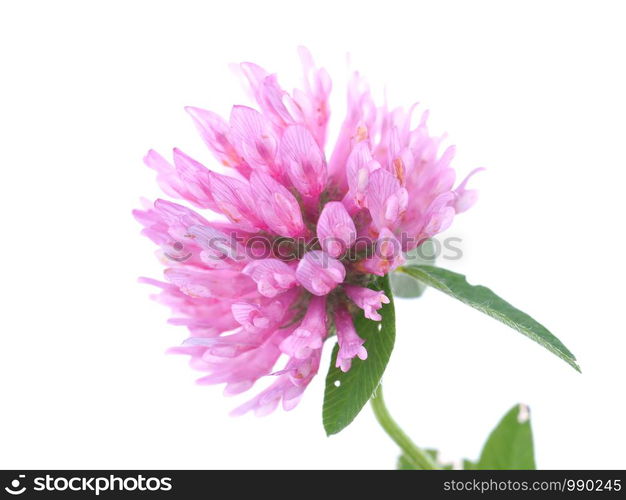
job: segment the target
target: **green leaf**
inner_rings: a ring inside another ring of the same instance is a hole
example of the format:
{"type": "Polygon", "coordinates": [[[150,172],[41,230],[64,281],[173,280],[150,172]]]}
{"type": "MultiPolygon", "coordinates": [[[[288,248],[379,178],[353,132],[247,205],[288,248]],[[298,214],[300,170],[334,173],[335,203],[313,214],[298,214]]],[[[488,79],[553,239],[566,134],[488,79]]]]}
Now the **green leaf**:
{"type": "Polygon", "coordinates": [[[338,433],[351,423],[368,401],[379,384],[391,354],[395,340],[395,314],[392,295],[387,277],[378,279],[372,287],[378,290],[382,289],[390,300],[389,304],[384,305],[379,311],[383,320],[379,322],[365,318],[362,311],[358,312],[353,320],[356,330],[361,337],[365,339],[365,346],[369,354],[365,361],[355,358],[352,362],[352,368],[346,373],[335,367],[338,345],[335,346],[331,359],[331,363],[327,376],[323,407],[323,424],[327,435],[338,433]]]}
{"type": "MultiPolygon", "coordinates": [[[[409,275],[396,271],[392,271],[389,276],[391,289],[395,297],[408,298],[416,298],[421,296],[426,287],[423,283],[409,275]]],[[[436,259],[436,251],[431,240],[427,240],[419,246],[405,253],[406,265],[421,265],[426,264],[433,265],[436,259]]]]}
{"type": "Polygon", "coordinates": [[[483,286],[474,286],[469,284],[463,275],[437,267],[425,265],[413,265],[409,266],[402,266],[399,270],[421,281],[425,284],[433,287],[498,320],[535,341],[568,363],[575,369],[580,372],[575,356],[554,335],[538,322],[499,297],[489,289],[483,286]]]}
{"type": "Polygon", "coordinates": [[[528,407],[519,403],[511,409],[502,419],[497,426],[491,433],[484,446],[476,468],[482,470],[532,470],[536,468],[534,456],[534,450],[532,432],[528,407]]]}

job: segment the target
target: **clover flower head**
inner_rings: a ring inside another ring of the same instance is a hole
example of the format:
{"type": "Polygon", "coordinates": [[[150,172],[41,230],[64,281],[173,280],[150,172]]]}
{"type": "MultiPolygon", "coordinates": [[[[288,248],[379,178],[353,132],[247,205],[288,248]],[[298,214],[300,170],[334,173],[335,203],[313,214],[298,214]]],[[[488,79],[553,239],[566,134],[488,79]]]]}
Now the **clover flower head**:
{"type": "Polygon", "coordinates": [[[286,411],[294,407],[319,368],[323,344],[333,330],[339,343],[336,366],[347,372],[354,362],[367,362],[367,343],[358,335],[353,322],[354,315],[362,314],[370,320],[381,321],[380,308],[390,300],[383,292],[368,287],[375,276],[384,276],[403,263],[403,254],[449,227],[455,215],[471,207],[477,194],[467,188],[467,178],[455,188],[455,172],[450,165],[455,151],[451,146],[440,153],[440,139],[428,135],[425,112],[414,128],[410,123],[414,108],[389,110],[386,106],[377,106],[358,73],[354,75],[348,89],[347,113],[332,149],[326,147],[331,82],[326,70],[316,67],[308,51],[300,49],[305,84],[290,94],[281,88],[275,75],[250,62],[240,65],[257,108],[234,105],[228,121],[210,111],[192,107],[186,108],[221,169],[205,166],[176,148],[171,162],[152,150],[145,156],[145,163],[156,172],[159,185],[168,197],[180,199],[199,210],[161,199],[133,213],[144,227],[143,233],[157,244],[166,266],[165,281],[143,280],[160,288],[159,299],[176,313],[171,322],[189,329],[190,338],[170,351],[190,355],[192,367],[205,373],[197,382],[204,384],[225,384],[226,395],[245,392],[264,376],[273,380],[269,387],[235,410],[234,415],[253,411],[263,416],[281,404],[286,411]]]}

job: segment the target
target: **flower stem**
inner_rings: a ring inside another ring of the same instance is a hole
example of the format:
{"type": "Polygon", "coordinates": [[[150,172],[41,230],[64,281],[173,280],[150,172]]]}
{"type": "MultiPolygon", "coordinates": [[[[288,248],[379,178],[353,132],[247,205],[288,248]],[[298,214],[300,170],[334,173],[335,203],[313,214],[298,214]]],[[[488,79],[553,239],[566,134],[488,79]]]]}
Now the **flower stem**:
{"type": "Polygon", "coordinates": [[[381,384],[375,392],[370,401],[375,415],[379,423],[392,440],[400,447],[405,458],[410,462],[418,469],[428,470],[439,469],[439,468],[427,453],[414,444],[412,440],[407,435],[392,418],[385,404],[381,384]]]}

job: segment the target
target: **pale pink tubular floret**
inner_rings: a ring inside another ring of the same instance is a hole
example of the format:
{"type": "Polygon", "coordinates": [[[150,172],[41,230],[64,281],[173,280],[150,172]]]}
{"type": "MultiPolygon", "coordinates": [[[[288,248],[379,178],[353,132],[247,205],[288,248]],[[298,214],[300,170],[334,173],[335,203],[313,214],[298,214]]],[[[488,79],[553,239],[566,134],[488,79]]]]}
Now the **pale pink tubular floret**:
{"type": "Polygon", "coordinates": [[[184,206],[162,199],[157,199],[154,204],[155,211],[171,226],[188,227],[192,225],[209,225],[213,224],[194,211],[184,206]]]}
{"type": "Polygon", "coordinates": [[[248,82],[250,92],[256,100],[262,113],[279,129],[296,122],[287,109],[285,102],[291,101],[291,97],[282,89],[278,83],[276,76],[268,74],[264,69],[253,63],[242,63],[241,66],[242,71],[248,82]]]}
{"type": "Polygon", "coordinates": [[[455,190],[456,198],[454,202],[455,213],[461,213],[471,208],[477,200],[478,194],[477,190],[467,190],[466,186],[470,178],[477,173],[484,170],[484,168],[476,168],[470,172],[467,176],[455,190]]]}
{"type": "Polygon", "coordinates": [[[278,144],[278,140],[275,133],[272,129],[271,124],[262,114],[251,108],[244,106],[233,106],[230,117],[230,134],[234,145],[240,156],[244,158],[248,165],[253,169],[263,169],[280,179],[281,173],[276,164],[275,160],[278,144]]]}
{"type": "Polygon", "coordinates": [[[260,294],[266,297],[274,297],[297,285],[296,273],[293,267],[278,259],[270,258],[265,259],[255,260],[251,262],[243,269],[243,273],[251,277],[257,283],[257,287],[260,294]]]}
{"type": "Polygon", "coordinates": [[[187,200],[198,207],[214,209],[215,205],[211,192],[208,179],[209,170],[177,149],[174,149],[174,166],[153,150],[149,151],[144,160],[147,166],[154,169],[157,173],[157,181],[165,193],[173,197],[187,200]]]}
{"type": "Polygon", "coordinates": [[[374,228],[379,231],[386,227],[395,227],[406,212],[408,203],[408,193],[406,189],[402,187],[398,179],[386,170],[381,168],[374,171],[370,176],[367,195],[367,203],[373,222],[374,228]]]}
{"type": "Polygon", "coordinates": [[[365,317],[379,322],[382,318],[381,316],[377,311],[383,306],[382,305],[390,302],[389,298],[385,295],[383,291],[377,291],[369,288],[350,285],[346,285],[344,288],[348,297],[359,307],[363,309],[365,317]]]}
{"type": "Polygon", "coordinates": [[[207,349],[202,347],[201,354],[196,356],[197,361],[196,367],[204,371],[208,370],[209,374],[197,380],[198,384],[214,384],[227,383],[225,394],[231,395],[246,391],[261,377],[269,375],[281,354],[272,335],[257,348],[242,353],[236,357],[221,361],[216,357],[207,356],[208,360],[202,358],[207,349]]]}
{"type": "Polygon", "coordinates": [[[184,293],[192,297],[217,298],[237,298],[253,290],[254,288],[254,283],[250,281],[248,277],[237,271],[225,270],[207,270],[190,266],[165,269],[164,273],[167,279],[184,293]]]}
{"type": "Polygon", "coordinates": [[[208,338],[200,337],[190,337],[184,341],[183,345],[202,346],[206,348],[202,355],[203,359],[210,358],[234,358],[240,356],[241,354],[257,348],[263,343],[265,339],[272,332],[266,331],[261,331],[266,335],[259,335],[243,329],[239,329],[232,333],[215,337],[208,338]]]}
{"type": "Polygon", "coordinates": [[[308,129],[300,124],[287,127],[280,140],[279,151],[280,160],[290,179],[293,184],[303,197],[317,201],[317,199],[326,186],[327,174],[326,162],[323,153],[308,129]]]}
{"type": "Polygon", "coordinates": [[[452,197],[447,193],[442,194],[432,202],[427,211],[426,224],[423,230],[422,237],[427,238],[444,231],[451,225],[455,212],[454,207],[450,205],[452,197]]]}
{"type": "Polygon", "coordinates": [[[315,250],[306,253],[298,264],[296,272],[296,277],[299,283],[307,290],[314,295],[321,296],[326,295],[330,292],[339,284],[343,282],[346,272],[344,265],[338,260],[319,250],[315,250]]]}
{"type": "Polygon", "coordinates": [[[190,196],[197,200],[197,204],[203,208],[213,208],[214,204],[209,183],[209,170],[204,166],[177,148],[174,148],[173,155],[174,165],[183,184],[186,188],[190,196]]]}
{"type": "Polygon", "coordinates": [[[247,231],[257,231],[266,227],[257,214],[254,198],[248,182],[235,178],[210,172],[210,183],[214,199],[218,210],[223,214],[231,221],[247,231]]]}
{"type": "Polygon", "coordinates": [[[280,347],[283,352],[293,357],[300,359],[307,358],[312,350],[321,348],[326,337],[327,333],[326,302],[326,296],[319,297],[314,295],[311,299],[308,305],[307,312],[303,319],[293,333],[283,340],[280,347]]]}
{"type": "Polygon", "coordinates": [[[297,123],[288,108],[294,109],[296,108],[291,96],[280,87],[276,75],[271,74],[267,76],[263,81],[260,89],[261,107],[266,110],[270,119],[274,121],[275,125],[282,128],[291,124],[297,123]]]}
{"type": "Polygon", "coordinates": [[[336,367],[341,369],[341,371],[346,372],[350,370],[353,358],[357,357],[362,360],[367,359],[367,350],[363,345],[366,341],[358,336],[354,326],[352,317],[345,307],[341,306],[335,312],[334,320],[337,331],[337,336],[339,347],[336,360],[336,367]]]}
{"type": "MultiPolygon", "coordinates": [[[[147,217],[152,223],[157,224],[166,229],[169,236],[182,242],[184,242],[184,246],[195,246],[200,248],[195,236],[190,229],[194,226],[203,226],[222,233],[224,235],[234,240],[238,235],[236,228],[228,223],[215,221],[208,221],[200,215],[187,207],[162,199],[157,199],[154,203],[154,208],[146,212],[135,211],[136,216],[143,212],[143,217],[147,217]]],[[[223,241],[221,237],[218,242],[213,242],[218,244],[223,241]]],[[[237,252],[241,252],[244,250],[237,248],[237,252]]],[[[146,220],[141,222],[147,224],[146,220]]]]}
{"type": "Polygon", "coordinates": [[[336,184],[345,189],[346,185],[346,176],[345,165],[353,147],[360,142],[369,140],[376,122],[378,111],[371,97],[369,89],[359,74],[355,73],[353,78],[348,87],[348,108],[346,117],[343,122],[340,132],[329,161],[329,176],[336,184]]]}
{"type": "Polygon", "coordinates": [[[331,91],[332,85],[330,78],[325,69],[316,67],[310,52],[305,47],[299,47],[299,53],[303,67],[304,77],[304,88],[302,91],[298,89],[294,89],[294,100],[299,107],[303,116],[304,123],[311,132],[321,148],[325,143],[327,126],[330,112],[328,104],[328,99],[331,91]]]}
{"type": "MultiPolygon", "coordinates": [[[[248,95],[257,100],[257,104],[262,108],[259,102],[258,93],[264,79],[268,76],[268,72],[263,68],[256,64],[251,62],[244,62],[239,64],[240,73],[243,78],[242,83],[248,95]]],[[[261,109],[264,115],[266,110],[261,109]]],[[[237,66],[233,69],[237,72],[237,66]]]]}
{"type": "Polygon", "coordinates": [[[149,207],[145,210],[134,210],[133,214],[138,221],[144,226],[142,233],[158,245],[162,245],[172,246],[181,240],[186,241],[184,245],[176,245],[180,247],[175,251],[185,251],[183,247],[188,246],[193,247],[195,255],[200,252],[200,248],[194,240],[189,238],[187,229],[190,225],[197,224],[201,224],[211,225],[209,222],[191,210],[183,206],[164,200],[156,200],[153,207],[149,207]]]}
{"type": "Polygon", "coordinates": [[[297,201],[291,192],[280,183],[267,174],[260,172],[253,172],[250,179],[251,186],[254,192],[256,199],[256,208],[267,227],[277,234],[282,236],[295,238],[304,235],[305,228],[300,207],[297,201]]]}
{"type": "Polygon", "coordinates": [[[204,142],[215,156],[223,165],[236,168],[243,173],[247,172],[249,169],[242,157],[238,154],[231,141],[229,126],[225,120],[213,112],[194,107],[188,106],[185,109],[191,116],[204,142]]]}
{"type": "Polygon", "coordinates": [[[139,210],[134,211],[135,218],[144,226],[142,233],[160,246],[162,250],[161,257],[170,265],[190,265],[196,267],[217,269],[231,267],[241,268],[245,263],[246,258],[244,250],[237,245],[231,245],[231,241],[238,235],[227,224],[216,222],[210,222],[186,207],[165,200],[159,199],[154,203],[154,207],[143,211],[139,210]],[[194,234],[197,229],[204,234],[194,234]],[[208,243],[209,234],[211,239],[208,243]],[[210,248],[204,245],[209,244],[210,248]]]}
{"type": "Polygon", "coordinates": [[[354,222],[344,206],[341,202],[329,202],[324,207],[319,217],[317,228],[317,235],[323,250],[332,257],[338,258],[347,252],[355,242],[357,234],[354,222]]]}
{"type": "Polygon", "coordinates": [[[276,326],[283,313],[282,309],[286,305],[279,300],[266,300],[259,303],[247,302],[246,301],[234,302],[231,307],[231,311],[234,318],[246,331],[256,332],[276,326]]]}
{"type": "Polygon", "coordinates": [[[176,285],[148,278],[140,278],[140,282],[160,288],[160,293],[152,296],[155,300],[171,309],[171,310],[179,316],[168,320],[172,324],[186,326],[194,336],[209,337],[215,336],[235,328],[237,324],[228,312],[230,308],[229,301],[221,299],[192,297],[183,293],[176,285]]]}
{"type": "Polygon", "coordinates": [[[366,205],[366,196],[368,188],[370,173],[379,168],[381,166],[372,156],[368,142],[363,141],[356,144],[349,156],[347,160],[346,169],[347,180],[349,189],[348,194],[356,207],[361,208],[366,205]]]}
{"type": "Polygon", "coordinates": [[[406,247],[402,250],[409,250],[420,244],[427,239],[447,229],[450,225],[456,212],[453,205],[455,198],[455,193],[448,191],[442,193],[434,199],[430,203],[413,223],[408,221],[405,227],[413,237],[408,241],[406,247]]]}
{"type": "Polygon", "coordinates": [[[402,251],[401,243],[388,228],[382,228],[375,243],[373,255],[358,262],[356,267],[363,272],[383,276],[404,263],[405,261],[402,251]]]}
{"type": "Polygon", "coordinates": [[[197,225],[194,224],[187,227],[187,237],[192,238],[194,242],[201,248],[200,258],[207,267],[215,269],[229,267],[235,267],[239,268],[243,267],[248,259],[245,254],[245,250],[230,236],[216,228],[207,224],[197,225]]]}
{"type": "Polygon", "coordinates": [[[291,409],[297,404],[298,400],[293,400],[299,396],[311,380],[318,370],[321,354],[321,349],[312,349],[307,357],[295,358],[291,358],[282,372],[287,374],[293,386],[299,388],[300,391],[294,389],[285,395],[283,399],[283,406],[287,409],[291,409]]]}
{"type": "Polygon", "coordinates": [[[153,150],[149,150],[144,159],[145,164],[157,172],[157,181],[161,189],[169,196],[177,198],[185,198],[192,203],[198,205],[198,201],[192,198],[179,176],[175,168],[160,154],[153,150]]]}
{"type": "Polygon", "coordinates": [[[344,372],[350,370],[355,356],[366,361],[368,344],[357,333],[351,313],[381,322],[391,298],[382,291],[357,285],[372,282],[372,275],[385,276],[406,261],[403,254],[450,227],[455,215],[468,209],[476,201],[476,191],[467,188],[468,179],[480,169],[473,170],[456,188],[452,146],[440,151],[443,138],[430,135],[427,125],[428,112],[423,112],[418,124],[412,125],[413,106],[407,109],[377,105],[363,79],[356,73],[349,84],[347,112],[334,145],[325,150],[331,82],[325,70],[316,66],[308,50],[300,48],[305,84],[289,93],[279,85],[277,76],[250,62],[240,65],[257,107],[233,106],[228,122],[211,111],[190,107],[186,108],[217,162],[234,169],[226,176],[174,148],[172,162],[149,150],[144,162],[157,172],[157,182],[169,197],[182,199],[203,210],[201,214],[171,201],[160,200],[132,213],[143,227],[142,233],[158,245],[157,255],[167,265],[165,282],[142,280],[161,289],[155,298],[174,311],[170,323],[187,328],[191,336],[168,352],[188,355],[191,368],[203,371],[199,384],[224,384],[226,396],[250,390],[260,378],[272,377],[274,382],[232,413],[237,415],[252,411],[263,416],[281,404],[286,411],[294,407],[317,372],[330,325],[335,325],[339,347],[335,365],[344,372]],[[209,210],[218,214],[219,220],[207,220],[209,210]]]}
{"type": "MultiPolygon", "coordinates": [[[[292,409],[297,405],[306,385],[297,386],[292,383],[287,375],[282,375],[278,380],[267,389],[263,391],[250,401],[242,405],[231,412],[231,416],[240,416],[250,411],[254,411],[255,415],[259,417],[268,415],[274,411],[282,400],[284,409],[288,411],[292,409]]],[[[311,376],[307,382],[310,382],[311,376]]]]}
{"type": "Polygon", "coordinates": [[[312,379],[318,372],[321,354],[321,349],[311,350],[307,357],[302,359],[290,358],[284,369],[274,373],[278,378],[274,384],[251,400],[232,411],[230,415],[237,416],[242,415],[253,410],[257,416],[263,416],[272,412],[282,400],[283,409],[288,411],[294,408],[298,403],[302,394],[312,379]]]}

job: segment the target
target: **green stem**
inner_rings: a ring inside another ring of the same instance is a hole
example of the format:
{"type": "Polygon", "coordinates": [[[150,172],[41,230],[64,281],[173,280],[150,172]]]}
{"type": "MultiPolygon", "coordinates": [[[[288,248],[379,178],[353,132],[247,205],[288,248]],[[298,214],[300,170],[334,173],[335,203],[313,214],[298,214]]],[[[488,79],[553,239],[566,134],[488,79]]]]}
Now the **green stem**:
{"type": "Polygon", "coordinates": [[[381,426],[390,437],[401,449],[405,458],[413,464],[416,468],[428,470],[439,469],[430,456],[416,445],[413,442],[392,418],[386,406],[383,398],[382,385],[379,386],[370,400],[375,415],[381,426]]]}

